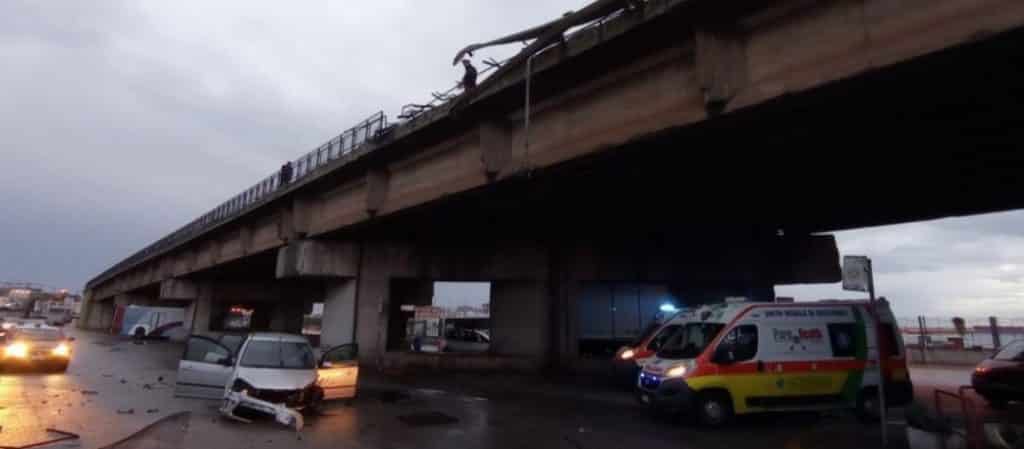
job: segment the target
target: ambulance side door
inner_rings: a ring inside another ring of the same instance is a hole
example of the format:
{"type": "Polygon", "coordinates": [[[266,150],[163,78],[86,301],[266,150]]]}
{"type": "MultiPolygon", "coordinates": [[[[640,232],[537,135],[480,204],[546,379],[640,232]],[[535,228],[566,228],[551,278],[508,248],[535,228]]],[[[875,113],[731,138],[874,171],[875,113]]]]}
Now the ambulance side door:
{"type": "Polygon", "coordinates": [[[770,354],[766,354],[765,369],[771,374],[773,384],[770,389],[775,397],[769,400],[769,406],[782,408],[812,406],[836,401],[838,392],[842,385],[840,373],[835,372],[828,330],[824,321],[812,319],[776,323],[769,330],[773,349],[770,354]]]}

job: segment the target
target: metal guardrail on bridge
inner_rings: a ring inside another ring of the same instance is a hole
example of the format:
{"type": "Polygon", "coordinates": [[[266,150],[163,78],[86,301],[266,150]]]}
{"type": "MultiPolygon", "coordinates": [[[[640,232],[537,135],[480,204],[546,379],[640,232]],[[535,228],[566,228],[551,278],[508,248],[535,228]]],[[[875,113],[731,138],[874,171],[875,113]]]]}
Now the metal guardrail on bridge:
{"type": "MultiPolygon", "coordinates": [[[[172,247],[269,200],[282,190],[282,173],[277,171],[245,190],[189,223],[116,264],[89,282],[88,286],[103,281],[109,276],[150,256],[172,247]]],[[[319,168],[352,152],[380,135],[388,127],[386,115],[381,110],[367,119],[292,162],[292,172],[285,184],[294,183],[313,173],[319,168]]]]}

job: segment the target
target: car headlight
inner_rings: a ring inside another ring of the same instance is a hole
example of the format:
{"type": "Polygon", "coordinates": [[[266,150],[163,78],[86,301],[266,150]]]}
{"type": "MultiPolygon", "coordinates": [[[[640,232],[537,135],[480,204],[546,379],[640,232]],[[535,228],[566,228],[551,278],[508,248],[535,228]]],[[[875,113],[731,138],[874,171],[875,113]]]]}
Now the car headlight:
{"type": "Polygon", "coordinates": [[[51,350],[52,355],[60,357],[70,357],[70,347],[63,343],[62,343],[57,346],[51,350]]]}
{"type": "Polygon", "coordinates": [[[635,352],[631,349],[625,349],[620,355],[620,359],[624,360],[628,360],[632,359],[635,355],[635,352]]]}
{"type": "Polygon", "coordinates": [[[15,342],[5,347],[4,352],[4,356],[10,358],[28,358],[29,347],[26,343],[20,342],[15,342]]]}
{"type": "Polygon", "coordinates": [[[667,370],[665,376],[670,378],[679,377],[683,377],[687,371],[687,367],[680,365],[681,366],[676,366],[667,370]]]}

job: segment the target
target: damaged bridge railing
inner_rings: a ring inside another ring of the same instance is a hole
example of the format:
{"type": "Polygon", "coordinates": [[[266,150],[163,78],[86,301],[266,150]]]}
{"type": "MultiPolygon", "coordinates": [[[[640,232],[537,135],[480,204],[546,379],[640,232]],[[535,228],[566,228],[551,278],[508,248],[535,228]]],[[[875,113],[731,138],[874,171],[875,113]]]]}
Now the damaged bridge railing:
{"type": "Polygon", "coordinates": [[[277,171],[194,220],[118,263],[89,282],[86,287],[92,286],[154,254],[161,252],[176,245],[267,201],[283,191],[282,186],[300,181],[327,164],[350,154],[368,142],[377,138],[389,129],[386,115],[381,111],[326,142],[322,145],[291,162],[291,173],[277,171]]]}

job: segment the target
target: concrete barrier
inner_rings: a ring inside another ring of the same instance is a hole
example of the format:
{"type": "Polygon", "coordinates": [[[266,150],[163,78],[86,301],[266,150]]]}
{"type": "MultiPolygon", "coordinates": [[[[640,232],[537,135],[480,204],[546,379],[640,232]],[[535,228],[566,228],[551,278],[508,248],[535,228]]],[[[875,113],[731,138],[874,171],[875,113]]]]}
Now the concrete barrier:
{"type": "Polygon", "coordinates": [[[907,347],[906,351],[908,362],[912,364],[960,365],[965,365],[972,366],[991,356],[994,352],[991,350],[973,350],[965,349],[963,350],[930,348],[923,351],[919,348],[907,347]]]}

